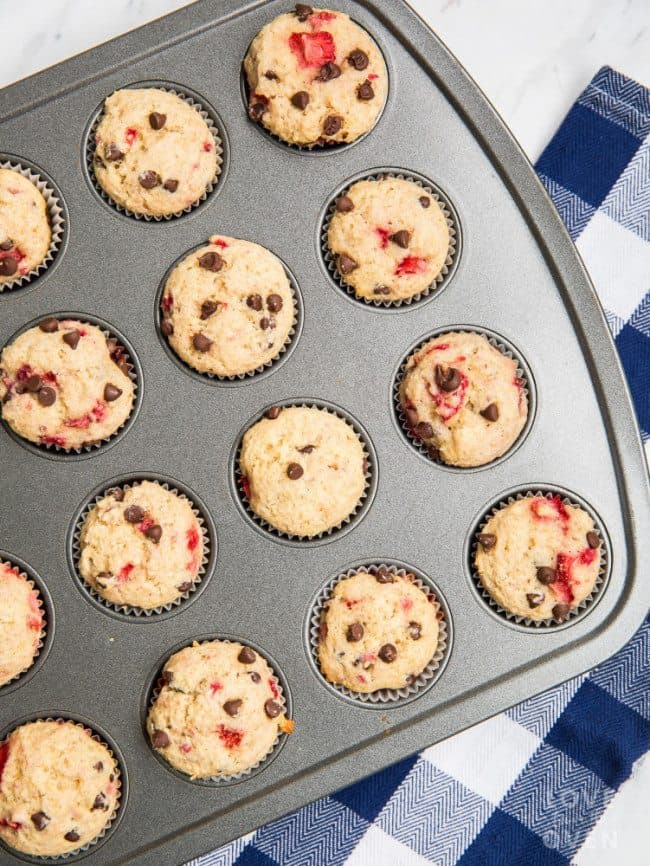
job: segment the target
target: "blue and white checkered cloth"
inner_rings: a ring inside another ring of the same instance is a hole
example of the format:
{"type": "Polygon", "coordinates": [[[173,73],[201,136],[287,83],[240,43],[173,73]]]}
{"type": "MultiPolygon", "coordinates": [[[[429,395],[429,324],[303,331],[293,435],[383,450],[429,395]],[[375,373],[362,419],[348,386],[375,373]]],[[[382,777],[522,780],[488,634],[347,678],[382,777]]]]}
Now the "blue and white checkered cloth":
{"type": "MultiPolygon", "coordinates": [[[[583,866],[615,862],[629,866],[609,815],[630,810],[631,802],[641,801],[640,819],[650,820],[650,774],[646,760],[641,785],[639,779],[644,754],[650,750],[650,617],[629,644],[614,657],[584,677],[577,678],[331,796],[318,801],[194,862],[190,866],[463,866],[583,866]]],[[[608,318],[630,384],[644,438],[650,438],[650,90],[605,66],[581,95],[537,163],[537,171],[549,191],[589,269],[608,318]]],[[[637,862],[650,863],[648,850],[637,862]]]]}

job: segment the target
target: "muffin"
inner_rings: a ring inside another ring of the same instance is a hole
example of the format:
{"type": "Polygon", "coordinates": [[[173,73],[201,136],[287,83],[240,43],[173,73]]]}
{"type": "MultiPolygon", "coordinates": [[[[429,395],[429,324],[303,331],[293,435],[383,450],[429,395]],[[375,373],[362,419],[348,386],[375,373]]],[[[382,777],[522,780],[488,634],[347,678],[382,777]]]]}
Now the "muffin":
{"type": "Polygon", "coordinates": [[[249,373],[266,364],[278,355],[289,338],[295,316],[295,304],[289,281],[282,263],[268,250],[252,242],[221,236],[212,236],[209,244],[192,253],[173,269],[166,283],[161,303],[161,331],[180,358],[199,372],[226,377],[249,373]]]}
{"type": "Polygon", "coordinates": [[[437,336],[422,346],[408,359],[399,389],[400,403],[411,433],[418,441],[427,446],[432,457],[453,466],[466,467],[480,466],[501,456],[511,447],[520,435],[528,417],[528,403],[522,382],[518,376],[516,362],[491,345],[484,336],[469,332],[451,333],[437,336]]]}
{"type": "Polygon", "coordinates": [[[0,686],[9,682],[21,673],[30,668],[38,654],[44,626],[40,595],[27,578],[19,573],[18,569],[4,562],[0,562],[0,686]]]}
{"type": "Polygon", "coordinates": [[[444,267],[450,251],[450,231],[445,215],[438,202],[413,181],[388,176],[375,180],[363,180],[353,184],[337,201],[327,231],[327,245],[334,259],[340,279],[353,289],[357,297],[378,302],[406,300],[428,290],[444,267]]]}
{"type": "Polygon", "coordinates": [[[164,666],[160,689],[148,714],[147,729],[153,748],[172,766],[193,778],[204,778],[240,774],[252,768],[268,755],[281,732],[292,733],[294,723],[286,717],[280,686],[273,671],[264,658],[248,647],[236,642],[214,640],[184,648],[170,657],[164,666]]]}
{"type": "Polygon", "coordinates": [[[110,825],[117,810],[119,799],[119,769],[108,747],[92,738],[90,731],[71,721],[31,721],[15,729],[0,747],[0,838],[13,849],[34,856],[57,856],[80,849],[95,840],[110,825]]]}
{"type": "Polygon", "coordinates": [[[530,620],[539,621],[553,619],[561,622],[591,594],[599,577],[601,556],[601,540],[590,515],[580,507],[566,503],[559,495],[550,498],[539,495],[517,500],[499,509],[484,525],[477,537],[475,566],[482,585],[496,603],[511,614],[530,620]]]}
{"type": "Polygon", "coordinates": [[[304,4],[298,4],[293,12],[280,15],[264,27],[254,39],[243,62],[248,85],[250,117],[287,143],[304,146],[353,142],[375,125],[386,100],[388,85],[387,69],[379,49],[367,32],[340,11],[315,10],[304,4]]]}
{"type": "Polygon", "coordinates": [[[206,122],[197,109],[175,94],[154,88],[117,90],[107,99],[95,135],[94,173],[100,186],[116,203],[138,215],[165,217],[182,211],[199,200],[215,180],[218,168],[215,139],[206,122]]]}
{"type": "Polygon", "coordinates": [[[283,408],[273,407],[244,434],[240,462],[244,492],[253,511],[274,528],[291,535],[311,537],[337,526],[354,512],[365,489],[365,460],[363,446],[351,424],[321,408],[292,406],[283,408]]]}
{"type": "Polygon", "coordinates": [[[20,278],[39,266],[45,259],[49,250],[52,236],[46,201],[42,194],[32,182],[18,171],[8,168],[0,168],[0,287],[20,278]]]}
{"type": "Polygon", "coordinates": [[[96,326],[75,320],[49,318],[21,334],[11,343],[5,347],[0,355],[0,398],[3,418],[16,433],[28,440],[39,444],[52,445],[68,450],[94,444],[113,435],[128,420],[134,401],[134,385],[128,374],[128,362],[123,348],[110,339],[96,326]]]}
{"type": "Polygon", "coordinates": [[[80,534],[80,550],[79,571],[86,582],[105,600],[116,605],[125,605],[150,610],[173,602],[190,590],[198,578],[204,552],[202,527],[188,500],[156,483],[146,480],[124,488],[114,488],[95,505],[86,518],[80,534]]]}
{"type": "Polygon", "coordinates": [[[318,656],[321,671],[328,681],[359,693],[368,693],[383,689],[400,689],[414,682],[435,655],[439,640],[438,608],[433,599],[414,583],[413,574],[402,575],[381,567],[374,573],[360,571],[338,582],[324,608],[321,622],[318,656]]]}

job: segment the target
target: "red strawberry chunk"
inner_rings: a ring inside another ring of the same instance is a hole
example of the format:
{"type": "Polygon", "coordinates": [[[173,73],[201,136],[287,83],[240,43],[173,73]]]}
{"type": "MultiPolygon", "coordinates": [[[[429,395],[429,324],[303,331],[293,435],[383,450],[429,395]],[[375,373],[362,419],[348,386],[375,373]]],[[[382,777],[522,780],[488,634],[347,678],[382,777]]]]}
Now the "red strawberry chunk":
{"type": "Polygon", "coordinates": [[[386,249],[388,245],[389,241],[389,237],[391,233],[390,230],[385,229],[377,227],[379,228],[375,228],[375,233],[379,236],[381,249],[386,249]]]}
{"type": "Polygon", "coordinates": [[[576,558],[564,553],[558,553],[556,564],[556,580],[551,584],[551,588],[555,594],[561,601],[571,604],[574,600],[574,595],[572,585],[574,578],[572,571],[576,558]]]}
{"type": "Polygon", "coordinates": [[[221,741],[222,741],[226,748],[231,749],[238,747],[240,745],[243,738],[243,732],[233,728],[227,728],[224,724],[220,724],[217,730],[217,733],[221,741]]]}
{"type": "Polygon", "coordinates": [[[220,238],[216,238],[211,242],[216,246],[222,248],[227,248],[229,245],[226,241],[220,238]]]}
{"type": "Polygon", "coordinates": [[[203,144],[203,151],[206,152],[211,152],[214,148],[213,142],[208,140],[206,140],[203,144]]]}
{"type": "Polygon", "coordinates": [[[129,146],[133,145],[138,136],[138,130],[132,127],[128,127],[125,133],[125,137],[126,141],[129,146]]]}
{"type": "Polygon", "coordinates": [[[402,597],[400,600],[400,606],[403,611],[408,611],[412,608],[413,604],[412,600],[406,597],[402,597]]]}
{"type": "Polygon", "coordinates": [[[189,743],[185,742],[184,742],[179,745],[180,750],[185,754],[187,754],[192,751],[192,747],[189,743]]]}
{"type": "Polygon", "coordinates": [[[268,678],[268,684],[271,690],[272,694],[274,698],[278,698],[279,694],[279,691],[275,682],[272,678],[268,678]]]}
{"type": "Polygon", "coordinates": [[[124,582],[130,579],[130,577],[135,567],[133,563],[129,562],[123,566],[117,575],[118,582],[124,582]]]}
{"type": "Polygon", "coordinates": [[[167,312],[171,311],[173,307],[173,298],[170,294],[162,299],[161,306],[164,311],[167,312]]]}
{"type": "Polygon", "coordinates": [[[223,689],[222,683],[218,681],[214,681],[209,685],[211,696],[213,696],[219,691],[223,689]]]}
{"type": "Polygon", "coordinates": [[[33,368],[29,364],[25,364],[19,368],[16,374],[16,380],[20,382],[24,382],[31,376],[33,372],[33,368]]]}
{"type": "Polygon", "coordinates": [[[55,445],[61,447],[65,447],[66,443],[66,439],[62,436],[50,435],[42,435],[38,438],[42,444],[50,445],[55,445]]]}
{"type": "Polygon", "coordinates": [[[190,551],[194,551],[197,547],[199,542],[199,534],[196,528],[193,526],[188,529],[186,534],[187,542],[187,546],[190,551]]]}
{"type": "Polygon", "coordinates": [[[242,476],[241,481],[241,486],[244,493],[247,499],[250,499],[251,494],[251,490],[249,481],[246,476],[242,476]]]}
{"type": "Polygon", "coordinates": [[[428,266],[428,262],[425,258],[414,256],[405,256],[398,264],[394,273],[398,276],[414,275],[426,272],[428,266]]]}
{"type": "Polygon", "coordinates": [[[300,66],[304,68],[319,68],[328,62],[333,62],[337,54],[333,37],[329,32],[321,31],[313,33],[297,32],[290,35],[289,42],[289,47],[296,57],[300,66]]]}
{"type": "Polygon", "coordinates": [[[568,523],[570,519],[570,515],[563,502],[560,496],[556,495],[550,499],[543,497],[535,497],[530,502],[530,510],[535,520],[539,522],[549,522],[557,520],[561,521],[563,525],[563,533],[568,530],[568,523]]]}
{"type": "Polygon", "coordinates": [[[438,409],[438,413],[444,421],[448,421],[457,414],[464,405],[466,401],[466,394],[469,382],[467,376],[461,372],[461,382],[458,388],[453,392],[449,393],[439,390],[434,383],[430,383],[428,387],[431,396],[438,409]]]}

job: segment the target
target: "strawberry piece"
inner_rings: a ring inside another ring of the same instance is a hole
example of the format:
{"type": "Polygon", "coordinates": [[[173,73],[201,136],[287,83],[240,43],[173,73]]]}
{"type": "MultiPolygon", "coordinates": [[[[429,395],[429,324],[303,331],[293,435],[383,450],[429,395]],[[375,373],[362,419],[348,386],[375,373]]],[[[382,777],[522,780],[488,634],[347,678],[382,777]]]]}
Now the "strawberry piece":
{"type": "Polygon", "coordinates": [[[453,392],[449,393],[439,390],[433,382],[428,385],[429,392],[438,410],[438,413],[444,421],[448,421],[457,414],[464,405],[466,401],[466,394],[469,382],[467,376],[461,372],[461,382],[458,388],[453,392]]]}
{"type": "Polygon", "coordinates": [[[129,562],[123,566],[117,575],[118,582],[124,582],[130,579],[131,574],[135,568],[134,564],[129,562]]]}
{"type": "Polygon", "coordinates": [[[241,486],[243,491],[246,498],[250,500],[251,492],[250,484],[248,479],[246,476],[242,476],[241,481],[241,486]]]}
{"type": "Polygon", "coordinates": [[[423,258],[415,256],[405,256],[398,264],[394,273],[398,276],[403,276],[421,274],[427,271],[428,264],[427,260],[423,258]]]}
{"type": "Polygon", "coordinates": [[[213,696],[219,691],[223,689],[222,683],[218,681],[214,681],[209,685],[211,696],[213,696]]]}
{"type": "Polygon", "coordinates": [[[68,427],[78,429],[85,429],[89,427],[91,422],[91,417],[89,413],[88,413],[76,418],[66,420],[64,424],[68,427]]]}
{"type": "Polygon", "coordinates": [[[126,141],[129,146],[133,145],[133,144],[138,137],[138,130],[132,127],[126,128],[125,137],[126,141]]]}
{"type": "Polygon", "coordinates": [[[375,228],[375,232],[376,232],[380,239],[380,243],[381,249],[386,249],[388,245],[389,241],[389,237],[391,233],[390,230],[385,229],[381,228],[375,228]]]}
{"type": "Polygon", "coordinates": [[[48,444],[55,445],[61,447],[65,447],[66,443],[66,438],[62,436],[50,435],[41,435],[38,440],[43,444],[50,445],[48,444]]]}
{"type": "Polygon", "coordinates": [[[214,148],[213,142],[209,141],[205,141],[203,144],[203,151],[206,152],[211,152],[214,148]]]}
{"type": "Polygon", "coordinates": [[[336,53],[334,39],[329,32],[320,31],[315,33],[297,32],[290,35],[289,42],[289,47],[296,57],[301,68],[320,68],[323,64],[335,61],[336,53]]]}
{"type": "Polygon", "coordinates": [[[227,242],[225,240],[218,238],[214,239],[211,243],[220,248],[226,248],[229,246],[227,242]]]}
{"type": "Polygon", "coordinates": [[[243,732],[233,728],[227,728],[224,724],[220,724],[217,730],[217,733],[221,741],[222,741],[226,748],[231,749],[238,747],[240,745],[243,738],[243,732]]]}
{"type": "Polygon", "coordinates": [[[199,534],[196,528],[193,526],[186,531],[187,546],[190,551],[194,551],[197,547],[199,542],[199,534]]]}
{"type": "Polygon", "coordinates": [[[9,743],[5,742],[0,745],[0,783],[1,785],[3,771],[9,756],[9,743]]]}
{"type": "Polygon", "coordinates": [[[33,372],[33,368],[29,364],[25,364],[19,368],[16,374],[16,380],[20,382],[24,382],[31,376],[33,372]]]}
{"type": "Polygon", "coordinates": [[[412,608],[413,604],[412,600],[406,597],[402,597],[400,600],[400,606],[403,611],[408,611],[412,608]]]}
{"type": "Polygon", "coordinates": [[[184,742],[179,745],[180,750],[185,754],[187,754],[192,751],[192,747],[189,743],[185,742],[184,742]]]}
{"type": "Polygon", "coordinates": [[[578,562],[582,565],[591,565],[599,556],[599,550],[586,547],[580,554],[578,558],[578,562]]]}
{"type": "Polygon", "coordinates": [[[154,520],[149,517],[145,517],[138,525],[138,530],[145,534],[150,527],[154,525],[154,520]]]}
{"type": "Polygon", "coordinates": [[[167,312],[171,311],[173,307],[173,298],[170,294],[162,299],[161,306],[164,311],[167,312]]]}
{"type": "Polygon", "coordinates": [[[379,78],[378,74],[374,73],[371,73],[367,75],[368,80],[373,81],[373,80],[377,80],[379,78]]]}
{"type": "Polygon", "coordinates": [[[556,579],[551,585],[552,590],[561,601],[571,604],[574,600],[574,595],[572,585],[574,579],[572,571],[576,558],[564,553],[558,553],[556,563],[556,579]]]}
{"type": "Polygon", "coordinates": [[[559,520],[563,523],[563,531],[566,532],[568,528],[567,525],[570,519],[570,515],[563,502],[560,496],[556,495],[550,499],[543,497],[535,497],[530,502],[530,509],[535,520],[541,522],[549,522],[559,520]]]}
{"type": "Polygon", "coordinates": [[[348,609],[352,609],[358,602],[358,600],[354,599],[349,599],[345,598],[347,599],[343,599],[345,604],[348,609]]]}
{"type": "Polygon", "coordinates": [[[272,678],[268,678],[268,684],[271,690],[272,694],[274,698],[278,698],[279,694],[279,691],[275,682],[272,678]]]}

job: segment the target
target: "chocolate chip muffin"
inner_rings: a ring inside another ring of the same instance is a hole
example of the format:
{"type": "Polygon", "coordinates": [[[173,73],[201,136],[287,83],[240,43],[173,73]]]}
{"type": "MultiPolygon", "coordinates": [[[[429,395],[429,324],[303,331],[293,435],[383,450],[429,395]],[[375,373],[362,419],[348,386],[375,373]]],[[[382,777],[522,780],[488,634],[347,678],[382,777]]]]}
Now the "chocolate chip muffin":
{"type": "Polygon", "coordinates": [[[202,528],[188,500],[155,482],[143,481],[130,486],[114,488],[95,505],[86,518],[80,534],[80,552],[79,569],[82,576],[105,600],[117,605],[125,605],[150,610],[171,603],[190,590],[198,578],[204,551],[202,528]]]}
{"type": "Polygon", "coordinates": [[[26,331],[5,347],[0,355],[0,398],[3,418],[15,432],[29,441],[70,450],[96,443],[114,434],[130,416],[134,400],[134,385],[128,374],[128,364],[123,348],[105,336],[98,327],[77,320],[46,318],[39,325],[26,331]]]}
{"type": "Polygon", "coordinates": [[[498,605],[516,616],[537,621],[552,619],[562,621],[592,593],[599,575],[602,542],[590,515],[580,507],[566,503],[560,496],[546,497],[537,495],[520,499],[502,507],[489,519],[477,537],[475,566],[482,585],[498,605]]]}
{"type": "Polygon", "coordinates": [[[214,136],[200,112],[175,94],[154,88],[118,90],[107,99],[95,135],[94,173],[102,189],[118,204],[136,214],[161,217],[179,213],[200,199],[216,178],[218,166],[214,136]]]}
{"type": "Polygon", "coordinates": [[[342,280],[353,289],[357,297],[375,301],[403,301],[428,290],[442,270],[450,252],[450,233],[445,215],[438,202],[413,181],[387,176],[372,180],[362,180],[352,185],[338,200],[327,231],[327,244],[342,280]]]}
{"type": "Polygon", "coordinates": [[[24,576],[20,574],[18,568],[0,561],[0,686],[9,682],[21,673],[30,668],[38,654],[44,623],[39,592],[24,576]]]}
{"type": "Polygon", "coordinates": [[[244,492],[253,511],[274,528],[291,535],[311,537],[337,526],[354,512],[365,489],[364,453],[362,444],[352,426],[331,412],[315,407],[273,407],[244,434],[240,462],[244,492]]]}
{"type": "Polygon", "coordinates": [[[160,690],[149,712],[147,729],[153,748],[174,767],[193,778],[236,775],[251,769],[269,754],[281,732],[292,733],[294,723],[286,717],[283,698],[278,681],[266,660],[250,648],[239,643],[215,640],[184,648],[170,657],[164,666],[160,690]]]}
{"type": "Polygon", "coordinates": [[[420,348],[408,359],[399,392],[400,403],[412,435],[428,447],[433,458],[454,466],[469,467],[485,464],[504,454],[517,439],[527,421],[528,403],[522,382],[518,376],[516,362],[491,345],[483,335],[467,332],[457,333],[451,332],[437,336],[420,348]]]}
{"type": "Polygon", "coordinates": [[[0,838],[13,849],[34,856],[59,856],[86,846],[98,837],[111,822],[118,808],[119,796],[118,767],[108,748],[93,738],[90,732],[73,721],[32,721],[15,729],[0,747],[0,838]]]}
{"type": "Polygon", "coordinates": [[[338,582],[325,605],[321,623],[318,656],[321,671],[330,682],[358,693],[368,693],[383,689],[401,689],[413,682],[435,656],[439,640],[438,608],[433,598],[416,585],[412,574],[403,575],[380,567],[375,573],[361,571],[338,582]]]}
{"type": "Polygon", "coordinates": [[[8,284],[37,268],[45,259],[49,250],[52,236],[46,201],[42,194],[32,182],[18,171],[10,168],[0,168],[0,286],[8,284]]]}
{"type": "Polygon", "coordinates": [[[240,375],[254,371],[276,357],[288,340],[295,318],[295,304],[289,281],[282,263],[271,252],[257,244],[244,240],[214,235],[207,245],[192,253],[173,269],[166,283],[161,303],[161,330],[176,353],[189,365],[200,372],[226,377],[240,375]]]}
{"type": "Polygon", "coordinates": [[[381,53],[370,35],[341,11],[317,10],[299,3],[293,12],[280,15],[264,27],[252,42],[244,63],[249,92],[249,113],[252,119],[286,142],[302,146],[342,143],[354,141],[374,126],[385,103],[388,87],[387,70],[381,53]]]}

